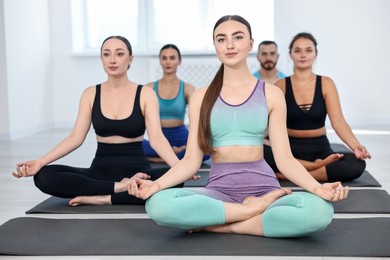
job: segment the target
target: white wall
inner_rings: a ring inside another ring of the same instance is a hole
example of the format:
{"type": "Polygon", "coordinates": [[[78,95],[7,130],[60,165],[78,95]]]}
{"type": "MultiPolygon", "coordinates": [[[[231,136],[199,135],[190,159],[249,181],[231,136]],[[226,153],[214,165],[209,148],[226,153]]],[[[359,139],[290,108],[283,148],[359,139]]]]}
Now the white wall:
{"type": "Polygon", "coordinates": [[[9,133],[9,117],[8,102],[7,79],[7,72],[5,54],[6,56],[5,43],[5,36],[4,13],[4,7],[3,2],[4,1],[0,0],[0,140],[7,140],[10,138],[9,133]]]}
{"type": "MultiPolygon", "coordinates": [[[[0,23],[0,54],[6,50],[6,64],[1,58],[0,65],[0,139],[8,136],[13,139],[51,128],[72,128],[77,113],[80,95],[85,88],[105,80],[105,75],[98,56],[72,56],[72,45],[70,6],[70,0],[0,0],[4,5],[4,26],[0,23]],[[4,101],[5,92],[8,96],[4,101]]],[[[390,20],[386,13],[390,8],[390,0],[275,0],[275,39],[278,43],[281,54],[278,67],[286,72],[291,72],[292,68],[287,49],[293,35],[301,31],[313,32],[319,43],[319,54],[315,72],[332,77],[338,87],[344,113],[348,121],[353,125],[390,124],[390,114],[388,100],[390,89],[386,86],[388,69],[390,38],[388,27],[390,20]]],[[[139,56],[134,52],[135,58],[128,77],[135,82],[144,83],[155,80],[151,59],[157,57],[139,56]]],[[[216,61],[216,56],[201,56],[199,62],[212,63],[216,61]]],[[[196,62],[197,57],[189,56],[183,58],[182,66],[186,66],[186,59],[196,62]]],[[[249,62],[255,62],[253,55],[249,62]]],[[[254,35],[255,39],[262,38],[254,35]]]]}
{"type": "Polygon", "coordinates": [[[52,111],[52,94],[50,82],[50,52],[49,31],[48,4],[47,0],[3,0],[4,16],[4,34],[6,55],[5,59],[6,65],[5,85],[8,98],[7,108],[1,107],[2,112],[8,113],[9,138],[14,139],[35,133],[50,128],[54,126],[52,111]]]}
{"type": "Polygon", "coordinates": [[[278,44],[281,55],[278,67],[287,73],[292,73],[292,63],[288,54],[288,47],[294,35],[303,31],[311,32],[316,38],[318,42],[318,55],[315,70],[318,74],[330,76],[335,82],[338,89],[344,114],[348,122],[352,125],[367,125],[390,124],[390,107],[389,103],[390,89],[387,83],[388,79],[390,55],[390,18],[389,14],[390,8],[390,1],[384,0],[275,0],[275,39],[278,44]]]}

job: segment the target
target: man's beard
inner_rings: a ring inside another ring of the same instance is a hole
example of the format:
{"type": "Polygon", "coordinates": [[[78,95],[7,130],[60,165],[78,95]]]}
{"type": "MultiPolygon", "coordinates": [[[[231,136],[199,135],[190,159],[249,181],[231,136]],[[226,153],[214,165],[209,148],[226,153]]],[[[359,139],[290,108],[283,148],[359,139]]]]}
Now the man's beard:
{"type": "Polygon", "coordinates": [[[273,70],[276,66],[276,61],[275,63],[268,61],[264,63],[261,63],[261,67],[266,70],[273,70]],[[272,64],[271,68],[270,66],[269,68],[268,64],[272,64]]]}

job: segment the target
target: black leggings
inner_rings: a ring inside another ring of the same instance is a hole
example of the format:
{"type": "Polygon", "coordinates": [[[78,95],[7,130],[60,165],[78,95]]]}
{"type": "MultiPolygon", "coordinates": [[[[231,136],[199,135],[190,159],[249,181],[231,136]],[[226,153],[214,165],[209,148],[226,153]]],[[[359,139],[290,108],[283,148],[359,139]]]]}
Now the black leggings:
{"type": "MultiPolygon", "coordinates": [[[[353,180],[361,176],[365,170],[366,164],[364,160],[358,160],[353,152],[337,151],[332,150],[329,141],[325,135],[317,138],[289,138],[293,156],[297,159],[309,161],[314,161],[318,159],[324,159],[330,155],[336,153],[340,153],[345,154],[343,158],[332,163],[326,166],[326,171],[327,177],[329,182],[340,181],[344,182],[353,180]]],[[[279,172],[274,159],[271,147],[264,144],[264,157],[267,162],[275,172],[279,172]]]]}
{"type": "MultiPolygon", "coordinates": [[[[132,142],[134,143],[114,144],[98,143],[98,146],[95,157],[91,164],[90,168],[80,168],[63,165],[49,165],[42,168],[34,177],[35,184],[41,191],[50,195],[65,198],[73,198],[77,196],[110,195],[112,204],[144,204],[145,201],[129,195],[127,191],[119,193],[114,193],[114,182],[120,181],[125,177],[129,178],[138,172],[148,173],[153,181],[163,175],[170,167],[151,168],[150,164],[142,148],[142,142],[132,142]]],[[[182,187],[182,184],[176,187],[182,187]]]]}

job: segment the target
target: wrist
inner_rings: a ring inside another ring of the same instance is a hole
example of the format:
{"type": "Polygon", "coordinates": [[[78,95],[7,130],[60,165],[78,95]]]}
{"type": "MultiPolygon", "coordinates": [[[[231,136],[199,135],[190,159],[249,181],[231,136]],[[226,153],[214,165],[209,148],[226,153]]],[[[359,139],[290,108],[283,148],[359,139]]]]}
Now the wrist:
{"type": "Polygon", "coordinates": [[[155,186],[154,190],[156,190],[156,192],[163,190],[162,189],[162,188],[161,184],[156,181],[154,181],[153,184],[154,188],[155,186]]]}
{"type": "Polygon", "coordinates": [[[358,150],[362,150],[360,149],[364,146],[362,144],[358,143],[356,143],[353,147],[352,145],[353,148],[352,149],[353,151],[358,150]]]}
{"type": "Polygon", "coordinates": [[[314,186],[310,192],[316,195],[318,195],[318,188],[319,190],[322,186],[323,185],[319,184],[315,186],[314,186]]]}
{"type": "Polygon", "coordinates": [[[41,168],[45,166],[46,164],[44,160],[42,159],[38,159],[36,160],[41,168]]]}

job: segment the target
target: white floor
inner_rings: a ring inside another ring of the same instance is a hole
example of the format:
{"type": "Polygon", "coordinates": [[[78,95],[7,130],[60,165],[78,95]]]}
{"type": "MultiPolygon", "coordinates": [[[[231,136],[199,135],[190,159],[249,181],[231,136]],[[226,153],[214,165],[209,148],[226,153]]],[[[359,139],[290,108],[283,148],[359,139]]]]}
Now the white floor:
{"type": "MultiPolygon", "coordinates": [[[[31,178],[17,179],[11,176],[11,173],[15,168],[16,163],[26,160],[33,159],[48,151],[64,137],[68,134],[69,130],[54,130],[34,135],[29,137],[9,142],[0,142],[0,188],[1,192],[0,199],[0,224],[16,217],[26,216],[25,212],[48,197],[35,188],[31,178]]],[[[374,158],[367,160],[367,170],[382,184],[382,188],[390,192],[390,125],[385,126],[365,127],[354,127],[354,131],[358,138],[369,150],[374,158]]],[[[45,257],[22,257],[0,256],[3,259],[85,259],[143,259],[147,260],[162,259],[222,259],[226,260],[239,259],[307,259],[313,260],[326,259],[368,259],[366,258],[317,257],[266,257],[224,256],[220,257],[212,256],[207,257],[193,256],[122,256],[107,256],[45,257]]],[[[68,156],[56,162],[77,166],[89,166],[94,154],[96,146],[93,133],[90,134],[83,146],[68,156]]],[[[131,218],[135,216],[125,214],[91,215],[54,215],[34,214],[34,217],[69,218],[131,218]]],[[[374,215],[346,215],[336,214],[334,218],[363,217],[369,217],[374,215]]],[[[340,142],[333,132],[329,131],[329,138],[331,142],[340,142]]],[[[380,216],[390,217],[389,214],[381,214],[380,216]]]]}

